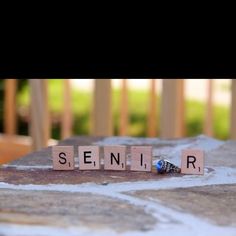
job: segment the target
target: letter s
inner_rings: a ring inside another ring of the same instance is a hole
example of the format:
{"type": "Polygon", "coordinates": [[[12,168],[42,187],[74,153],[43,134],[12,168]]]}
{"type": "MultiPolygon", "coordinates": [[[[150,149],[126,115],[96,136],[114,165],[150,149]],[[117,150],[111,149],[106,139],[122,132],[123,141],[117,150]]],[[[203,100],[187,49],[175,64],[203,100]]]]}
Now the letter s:
{"type": "Polygon", "coordinates": [[[62,164],[66,164],[67,161],[65,157],[66,157],[66,154],[64,152],[60,152],[62,153],[59,153],[59,158],[63,160],[64,161],[59,160],[59,163],[62,164]]]}

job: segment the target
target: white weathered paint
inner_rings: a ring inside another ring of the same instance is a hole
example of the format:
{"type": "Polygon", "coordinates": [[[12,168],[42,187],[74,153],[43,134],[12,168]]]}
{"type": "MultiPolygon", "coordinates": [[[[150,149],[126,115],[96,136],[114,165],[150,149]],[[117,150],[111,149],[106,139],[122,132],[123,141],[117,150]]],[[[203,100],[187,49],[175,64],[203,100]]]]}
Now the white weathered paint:
{"type": "Polygon", "coordinates": [[[169,160],[174,164],[180,166],[181,158],[181,150],[191,148],[198,149],[196,148],[202,149],[206,152],[210,151],[217,148],[226,142],[222,141],[202,135],[200,135],[191,139],[191,138],[172,140],[164,140],[156,138],[145,138],[123,137],[109,137],[102,140],[94,143],[94,145],[104,146],[107,145],[160,145],[160,147],[153,147],[153,165],[155,165],[157,161],[163,157],[169,160]]]}
{"type": "MultiPolygon", "coordinates": [[[[224,227],[218,226],[206,219],[198,217],[194,215],[180,211],[175,210],[165,206],[164,202],[160,202],[154,199],[144,200],[128,194],[138,190],[159,189],[171,189],[180,187],[185,188],[196,186],[203,186],[217,184],[236,184],[236,170],[232,168],[217,167],[214,171],[208,172],[203,176],[191,175],[186,175],[180,178],[176,177],[154,181],[145,181],[118,183],[112,183],[104,186],[98,184],[90,183],[75,185],[64,185],[59,184],[41,185],[15,185],[3,183],[0,183],[0,189],[7,189],[31,191],[51,191],[74,192],[97,194],[118,199],[143,208],[157,219],[157,225],[155,225],[153,230],[146,232],[128,232],[121,234],[124,235],[148,235],[153,236],[158,234],[163,235],[172,235],[178,236],[189,235],[190,231],[192,235],[213,235],[218,236],[227,235],[231,236],[235,235],[236,227],[224,227]]],[[[0,224],[0,233],[7,235],[30,235],[34,232],[41,236],[46,235],[57,235],[62,236],[67,235],[71,236],[78,235],[121,235],[110,229],[101,229],[98,231],[93,229],[77,227],[65,228],[42,226],[31,226],[0,224]]]]}
{"type": "Polygon", "coordinates": [[[123,137],[116,136],[108,137],[101,140],[93,143],[95,146],[95,144],[100,146],[111,145],[154,145],[156,144],[161,145],[165,144],[166,145],[177,146],[181,144],[191,144],[195,145],[202,146],[208,150],[214,149],[215,148],[224,143],[224,141],[222,141],[212,138],[208,137],[204,135],[200,135],[193,138],[174,139],[170,140],[155,138],[149,138],[122,136],[123,137]]]}
{"type": "Polygon", "coordinates": [[[42,170],[47,169],[51,169],[54,167],[47,165],[36,165],[38,166],[30,165],[17,165],[9,164],[11,165],[5,164],[3,165],[1,165],[5,168],[13,168],[17,170],[28,170],[40,169],[42,170]]]}

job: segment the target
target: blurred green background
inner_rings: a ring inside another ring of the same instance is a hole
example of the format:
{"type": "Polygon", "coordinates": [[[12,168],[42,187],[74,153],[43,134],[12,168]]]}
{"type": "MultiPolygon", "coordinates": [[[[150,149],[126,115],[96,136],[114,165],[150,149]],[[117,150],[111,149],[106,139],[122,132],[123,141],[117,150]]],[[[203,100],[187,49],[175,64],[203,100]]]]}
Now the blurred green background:
{"type": "MultiPolygon", "coordinates": [[[[128,97],[129,101],[128,107],[129,111],[129,124],[128,135],[138,137],[147,137],[147,120],[149,96],[149,91],[145,90],[129,89],[128,97]]],[[[74,118],[74,122],[73,133],[76,135],[89,135],[90,131],[90,121],[92,105],[92,92],[82,90],[72,87],[72,103],[74,118]]],[[[52,138],[56,139],[60,139],[60,123],[63,100],[62,102],[63,81],[59,79],[49,79],[49,99],[50,113],[52,121],[52,138]]],[[[186,136],[195,136],[203,133],[203,126],[205,109],[206,105],[201,101],[185,99],[185,114],[186,136]]],[[[28,135],[29,101],[29,88],[27,80],[20,79],[22,80],[18,80],[17,101],[18,125],[18,133],[24,135],[28,135]]],[[[229,138],[229,107],[224,105],[214,105],[213,114],[214,119],[213,122],[214,136],[215,138],[225,140],[229,138]]],[[[120,97],[120,89],[113,89],[112,97],[113,101],[114,135],[118,135],[119,123],[120,97]]],[[[0,80],[0,132],[3,133],[3,99],[4,91],[3,84],[4,80],[0,80]]],[[[158,106],[158,121],[160,120],[160,96],[157,96],[158,106]]],[[[220,89],[228,90],[229,92],[230,87],[224,86],[220,89]]],[[[159,123],[158,123],[157,134],[159,134],[159,123]]]]}

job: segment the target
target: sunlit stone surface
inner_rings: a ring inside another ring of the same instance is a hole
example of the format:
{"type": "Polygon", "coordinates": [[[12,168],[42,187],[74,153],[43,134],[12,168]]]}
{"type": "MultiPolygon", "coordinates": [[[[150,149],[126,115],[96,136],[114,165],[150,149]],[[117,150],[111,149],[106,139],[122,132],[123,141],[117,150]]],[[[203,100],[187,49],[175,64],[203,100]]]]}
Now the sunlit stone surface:
{"type": "Polygon", "coordinates": [[[108,138],[74,137],[60,142],[61,145],[97,145],[101,146],[110,145],[128,145],[128,153],[131,145],[152,145],[154,158],[152,172],[111,171],[100,170],[82,171],[77,169],[73,171],[52,171],[51,147],[26,156],[7,165],[2,166],[0,170],[0,235],[23,235],[134,235],[207,235],[236,235],[236,142],[232,141],[223,142],[202,135],[193,138],[166,140],[151,138],[112,137],[108,138]],[[196,175],[184,175],[180,174],[162,175],[156,173],[154,166],[160,155],[163,155],[174,164],[180,166],[180,156],[182,148],[202,148],[206,153],[205,172],[204,176],[196,175]]]}

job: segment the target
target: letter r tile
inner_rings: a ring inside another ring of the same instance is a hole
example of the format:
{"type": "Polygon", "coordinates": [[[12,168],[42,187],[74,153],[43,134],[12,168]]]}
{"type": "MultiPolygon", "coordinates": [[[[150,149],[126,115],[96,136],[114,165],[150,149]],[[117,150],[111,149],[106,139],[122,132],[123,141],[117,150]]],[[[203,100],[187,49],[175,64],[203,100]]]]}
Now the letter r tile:
{"type": "Polygon", "coordinates": [[[75,166],[74,161],[74,147],[72,146],[52,146],[52,150],[53,168],[55,170],[74,170],[75,166]]]}
{"type": "Polygon", "coordinates": [[[91,170],[100,169],[100,165],[99,150],[99,146],[80,146],[78,147],[79,163],[79,169],[82,170],[91,170]]]}
{"type": "Polygon", "coordinates": [[[199,149],[184,149],[186,150],[182,150],[181,165],[181,173],[186,174],[204,175],[204,151],[199,149]]]}

